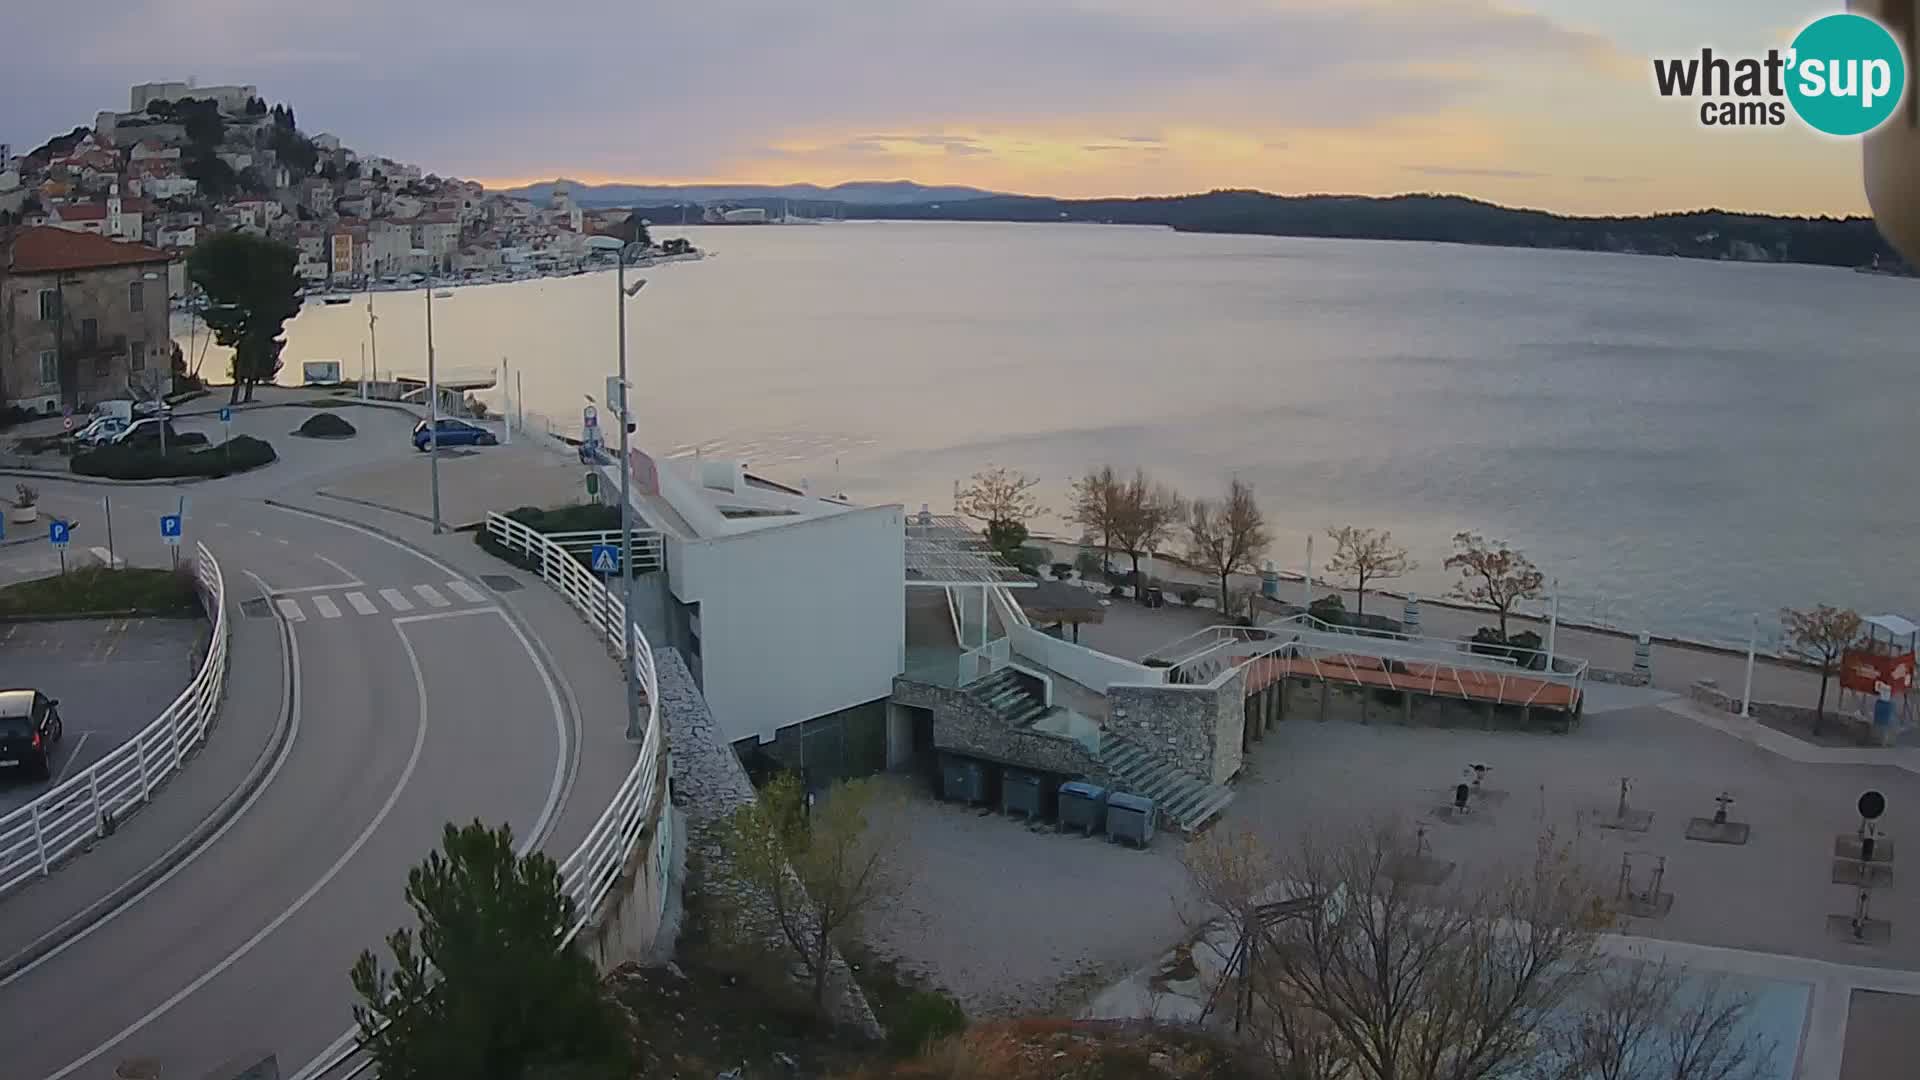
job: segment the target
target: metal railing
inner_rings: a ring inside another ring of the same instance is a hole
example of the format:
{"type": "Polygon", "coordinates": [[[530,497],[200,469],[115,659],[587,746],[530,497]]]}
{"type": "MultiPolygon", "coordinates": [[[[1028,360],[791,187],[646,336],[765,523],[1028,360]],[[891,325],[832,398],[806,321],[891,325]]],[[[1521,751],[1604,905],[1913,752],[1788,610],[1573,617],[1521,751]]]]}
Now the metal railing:
{"type": "Polygon", "coordinates": [[[196,584],[213,625],[207,654],[187,688],[150,723],[130,740],[26,805],[0,817],[0,895],[50,872],[62,859],[108,833],[148,801],[156,787],[183,765],[184,759],[202,743],[222,698],[227,664],[229,631],[223,574],[206,545],[198,544],[194,564],[196,584]]]}
{"type": "MultiPolygon", "coordinates": [[[[657,678],[650,645],[637,623],[632,629],[636,644],[634,669],[642,688],[647,722],[639,757],[585,837],[560,864],[562,893],[574,901],[576,916],[563,941],[569,945],[591,924],[622,875],[656,807],[668,794],[668,786],[660,783],[661,755],[665,752],[664,733],[659,711],[657,678]]],[[[624,611],[622,601],[565,550],[546,536],[498,513],[488,513],[487,529],[507,547],[521,551],[540,566],[541,577],[564,597],[623,661],[626,644],[619,627],[624,611]]],[[[351,1080],[372,1070],[373,1059],[362,1057],[356,1042],[302,1076],[351,1080]]]]}
{"type": "Polygon", "coordinates": [[[988,677],[1009,665],[1011,661],[1011,641],[1005,636],[988,641],[985,645],[963,651],[958,659],[958,678],[957,687],[963,688],[978,680],[988,677]]]}
{"type": "MultiPolygon", "coordinates": [[[[605,810],[575,850],[561,864],[562,888],[576,903],[576,922],[567,935],[569,941],[588,925],[619,878],[661,793],[657,783],[664,738],[659,712],[657,680],[650,643],[637,624],[632,627],[635,643],[634,670],[643,691],[646,727],[639,757],[605,810]]],[[[553,539],[499,513],[488,513],[487,528],[507,548],[522,551],[539,566],[542,580],[562,594],[606,643],[615,656],[625,661],[626,640],[620,629],[625,612],[621,599],[553,539]]]]}
{"type": "MultiPolygon", "coordinates": [[[[572,555],[588,555],[594,546],[604,544],[618,547],[622,537],[618,530],[558,532],[543,534],[548,541],[572,555]]],[[[635,573],[658,570],[664,567],[664,551],[662,535],[659,531],[634,529],[632,540],[635,573]]]]}

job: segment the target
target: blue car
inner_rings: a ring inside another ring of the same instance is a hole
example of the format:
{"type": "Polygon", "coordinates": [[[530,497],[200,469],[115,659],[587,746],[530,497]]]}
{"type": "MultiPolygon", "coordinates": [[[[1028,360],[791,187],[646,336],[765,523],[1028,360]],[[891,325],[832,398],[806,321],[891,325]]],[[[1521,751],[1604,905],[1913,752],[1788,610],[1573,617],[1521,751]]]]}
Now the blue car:
{"type": "MultiPolygon", "coordinates": [[[[497,444],[497,438],[493,433],[477,425],[457,419],[444,418],[437,420],[437,443],[442,447],[475,446],[491,446],[497,444]]],[[[428,421],[421,421],[414,430],[412,437],[413,444],[418,451],[426,452],[436,437],[436,432],[430,432],[428,421]]]]}

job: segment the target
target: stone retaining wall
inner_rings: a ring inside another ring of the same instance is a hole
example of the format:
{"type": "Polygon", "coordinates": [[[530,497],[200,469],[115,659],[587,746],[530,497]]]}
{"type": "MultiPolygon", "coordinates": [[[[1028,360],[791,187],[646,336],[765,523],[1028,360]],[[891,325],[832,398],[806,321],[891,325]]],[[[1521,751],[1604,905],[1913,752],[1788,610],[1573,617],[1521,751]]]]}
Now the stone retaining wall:
{"type": "MultiPolygon", "coordinates": [[[[1755,700],[1751,705],[1750,715],[1754,719],[1771,725],[1812,727],[1816,720],[1816,709],[1755,700]]],[[[1717,710],[1738,715],[1742,709],[1742,701],[1720,690],[1715,679],[1697,680],[1689,686],[1688,695],[1695,702],[1717,710]]],[[[1827,729],[1854,733],[1861,745],[1873,745],[1876,741],[1876,734],[1871,724],[1863,722],[1859,717],[1828,710],[1823,722],[1827,729]]]]}
{"type": "MultiPolygon", "coordinates": [[[[676,821],[684,819],[687,850],[699,854],[709,877],[702,884],[711,891],[728,889],[727,855],[719,839],[720,828],[737,808],[757,798],[743,765],[721,734],[706,703],[677,649],[655,648],[654,653],[662,714],[667,726],[676,821]]],[[[836,952],[829,973],[827,990],[828,1008],[835,1021],[858,1029],[877,1039],[885,1034],[844,960],[836,952]]],[[[755,896],[734,894],[729,898],[749,908],[759,899],[755,896]]],[[[783,940],[769,939],[768,948],[783,955],[788,949],[783,940]]]]}
{"type": "Polygon", "coordinates": [[[1625,672],[1603,669],[1589,668],[1586,677],[1589,682],[1635,687],[1647,687],[1651,685],[1650,674],[1630,671],[1625,672]]]}
{"type": "Polygon", "coordinates": [[[1242,768],[1245,719],[1245,670],[1236,668],[1228,677],[1208,685],[1142,685],[1114,684],[1107,689],[1108,715],[1104,729],[1133,740],[1160,760],[1216,785],[1229,782],[1242,768]]]}
{"type": "Polygon", "coordinates": [[[892,700],[898,704],[931,711],[934,745],[941,749],[1093,781],[1105,785],[1112,783],[1109,773],[1083,745],[1070,738],[1027,728],[1014,728],[963,690],[941,687],[896,676],[892,700]]]}

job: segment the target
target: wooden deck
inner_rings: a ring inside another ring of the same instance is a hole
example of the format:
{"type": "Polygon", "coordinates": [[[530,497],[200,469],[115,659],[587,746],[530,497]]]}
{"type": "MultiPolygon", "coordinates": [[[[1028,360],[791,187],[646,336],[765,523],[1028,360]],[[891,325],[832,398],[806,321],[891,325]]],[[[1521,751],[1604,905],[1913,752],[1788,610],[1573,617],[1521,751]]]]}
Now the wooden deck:
{"type": "Polygon", "coordinates": [[[1568,684],[1519,673],[1507,674],[1440,664],[1388,661],[1370,655],[1345,653],[1300,657],[1262,657],[1246,664],[1246,693],[1253,694],[1287,677],[1300,677],[1350,685],[1508,705],[1571,710],[1579,703],[1579,689],[1568,684]]]}

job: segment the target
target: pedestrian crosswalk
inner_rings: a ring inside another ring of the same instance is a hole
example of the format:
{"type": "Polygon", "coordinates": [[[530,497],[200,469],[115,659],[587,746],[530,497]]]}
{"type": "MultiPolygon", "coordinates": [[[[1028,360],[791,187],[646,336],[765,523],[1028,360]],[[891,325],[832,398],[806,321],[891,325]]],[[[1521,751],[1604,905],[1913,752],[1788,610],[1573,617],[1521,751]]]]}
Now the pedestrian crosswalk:
{"type": "Polygon", "coordinates": [[[488,596],[467,581],[453,580],[438,585],[425,583],[402,587],[383,587],[372,590],[373,595],[361,590],[342,591],[337,598],[324,590],[296,595],[281,594],[273,598],[274,606],[286,621],[298,624],[316,616],[319,620],[334,620],[356,616],[378,616],[410,613],[421,609],[434,610],[450,609],[458,605],[491,604],[488,596]]]}

